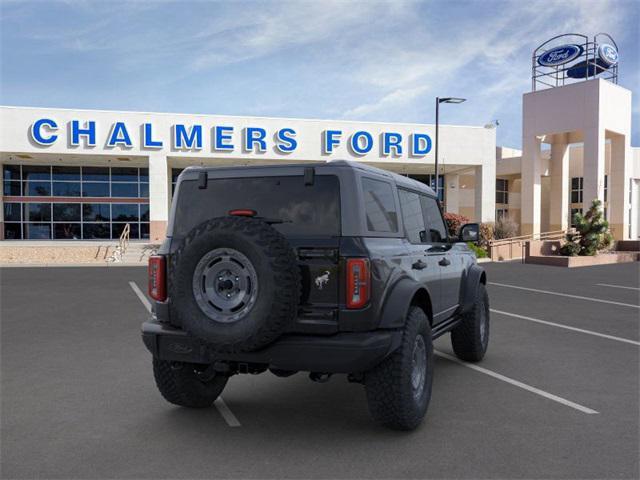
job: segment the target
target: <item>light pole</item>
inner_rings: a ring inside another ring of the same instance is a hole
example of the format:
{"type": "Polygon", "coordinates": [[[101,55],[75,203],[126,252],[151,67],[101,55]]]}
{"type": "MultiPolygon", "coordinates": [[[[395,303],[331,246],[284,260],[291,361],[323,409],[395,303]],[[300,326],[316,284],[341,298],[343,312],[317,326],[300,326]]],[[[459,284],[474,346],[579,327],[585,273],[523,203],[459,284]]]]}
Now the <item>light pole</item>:
{"type": "Polygon", "coordinates": [[[439,181],[438,158],[438,149],[439,143],[438,139],[439,135],[439,107],[440,103],[450,103],[457,104],[462,103],[467,100],[465,98],[451,97],[436,97],[436,112],[435,135],[435,189],[436,197],[439,202],[439,181]]]}

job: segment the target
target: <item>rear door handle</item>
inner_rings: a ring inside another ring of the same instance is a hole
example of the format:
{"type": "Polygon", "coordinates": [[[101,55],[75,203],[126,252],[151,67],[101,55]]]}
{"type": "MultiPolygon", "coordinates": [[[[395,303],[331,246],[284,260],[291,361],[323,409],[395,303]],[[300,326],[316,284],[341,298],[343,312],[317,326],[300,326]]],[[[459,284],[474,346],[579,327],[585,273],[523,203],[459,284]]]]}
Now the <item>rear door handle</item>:
{"type": "Polygon", "coordinates": [[[427,267],[427,264],[425,263],[421,260],[418,260],[412,264],[412,269],[419,270],[421,270],[427,267]]]}
{"type": "Polygon", "coordinates": [[[451,264],[451,262],[445,257],[444,257],[437,263],[441,266],[447,266],[451,264]]]}

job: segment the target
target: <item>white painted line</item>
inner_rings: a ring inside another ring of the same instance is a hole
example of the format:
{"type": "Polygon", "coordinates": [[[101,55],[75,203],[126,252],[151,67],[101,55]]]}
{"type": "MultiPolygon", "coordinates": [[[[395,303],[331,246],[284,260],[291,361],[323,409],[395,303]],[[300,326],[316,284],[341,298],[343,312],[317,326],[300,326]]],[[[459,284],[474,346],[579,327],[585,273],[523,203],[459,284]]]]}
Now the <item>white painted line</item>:
{"type": "Polygon", "coordinates": [[[636,287],[623,286],[619,285],[610,284],[598,283],[597,286],[602,286],[614,288],[626,289],[640,291],[640,288],[636,287]]]}
{"type": "Polygon", "coordinates": [[[543,320],[521,315],[498,310],[494,309],[490,309],[491,312],[503,315],[525,320],[542,324],[556,327],[600,337],[629,344],[640,346],[640,342],[632,340],[600,333],[588,330],[578,328],[556,323],[543,320]]]}
{"type": "Polygon", "coordinates": [[[435,354],[458,364],[487,375],[510,384],[553,401],[574,409],[586,414],[598,414],[599,412],[550,393],[513,379],[474,364],[464,362],[455,357],[439,351],[434,351],[435,354]]]}
{"type": "Polygon", "coordinates": [[[525,287],[506,284],[490,282],[488,283],[492,285],[523,290],[528,291],[571,298],[595,302],[610,304],[640,309],[640,305],[630,304],[595,298],[568,294],[556,292],[537,289],[525,287]]]}
{"type": "Polygon", "coordinates": [[[144,305],[148,312],[151,312],[152,308],[150,302],[146,296],[140,289],[135,282],[131,281],[130,280],[129,284],[132,289],[142,303],[144,305]]]}
{"type": "Polygon", "coordinates": [[[219,397],[215,400],[214,404],[217,409],[228,425],[230,427],[240,427],[241,425],[237,418],[231,411],[226,404],[222,398],[223,397],[219,397]]]}
{"type": "MultiPolygon", "coordinates": [[[[225,403],[221,396],[215,400],[214,404],[220,414],[226,422],[230,427],[240,427],[241,425],[238,420],[225,403]]],[[[151,304],[148,299],[140,289],[135,282],[131,281],[128,283],[146,309],[151,313],[151,304]]]]}

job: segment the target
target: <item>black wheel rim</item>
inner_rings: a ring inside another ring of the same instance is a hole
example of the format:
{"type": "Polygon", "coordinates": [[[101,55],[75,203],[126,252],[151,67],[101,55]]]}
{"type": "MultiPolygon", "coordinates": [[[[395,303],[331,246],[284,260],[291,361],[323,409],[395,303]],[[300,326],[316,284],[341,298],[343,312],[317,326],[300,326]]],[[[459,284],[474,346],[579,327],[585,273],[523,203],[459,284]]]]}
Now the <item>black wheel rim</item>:
{"type": "Polygon", "coordinates": [[[259,285],[256,271],[250,260],[243,254],[235,249],[227,248],[218,248],[209,252],[202,257],[196,266],[193,277],[193,291],[196,302],[204,314],[211,319],[223,323],[231,323],[240,320],[250,312],[257,298],[259,285]]]}
{"type": "Polygon", "coordinates": [[[414,344],[412,356],[412,360],[411,383],[413,395],[416,401],[420,400],[424,392],[427,366],[426,351],[426,347],[424,339],[422,335],[417,335],[414,344]]]}

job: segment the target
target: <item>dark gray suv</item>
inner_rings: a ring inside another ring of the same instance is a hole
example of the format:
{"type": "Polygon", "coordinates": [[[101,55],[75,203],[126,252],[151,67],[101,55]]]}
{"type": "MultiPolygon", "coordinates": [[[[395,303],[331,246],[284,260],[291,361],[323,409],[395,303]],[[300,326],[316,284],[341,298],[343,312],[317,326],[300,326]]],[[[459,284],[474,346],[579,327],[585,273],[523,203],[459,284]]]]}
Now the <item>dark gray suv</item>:
{"type": "Polygon", "coordinates": [[[153,369],[158,388],[168,402],[187,407],[210,407],[233,374],[270,372],[285,377],[301,371],[310,372],[310,379],[322,382],[337,373],[347,374],[350,381],[364,384],[372,417],[388,427],[408,430],[419,426],[430,401],[433,372],[433,340],[449,331],[456,356],[467,361],[481,361],[487,349],[489,334],[489,304],[486,289],[486,275],[465,242],[478,240],[478,224],[463,225],[457,239],[450,238],[434,192],[423,184],[396,174],[349,161],[235,168],[188,168],[179,176],[165,243],[149,263],[149,293],[154,301],[153,318],[142,326],[142,339],[153,356],[153,369]]]}

